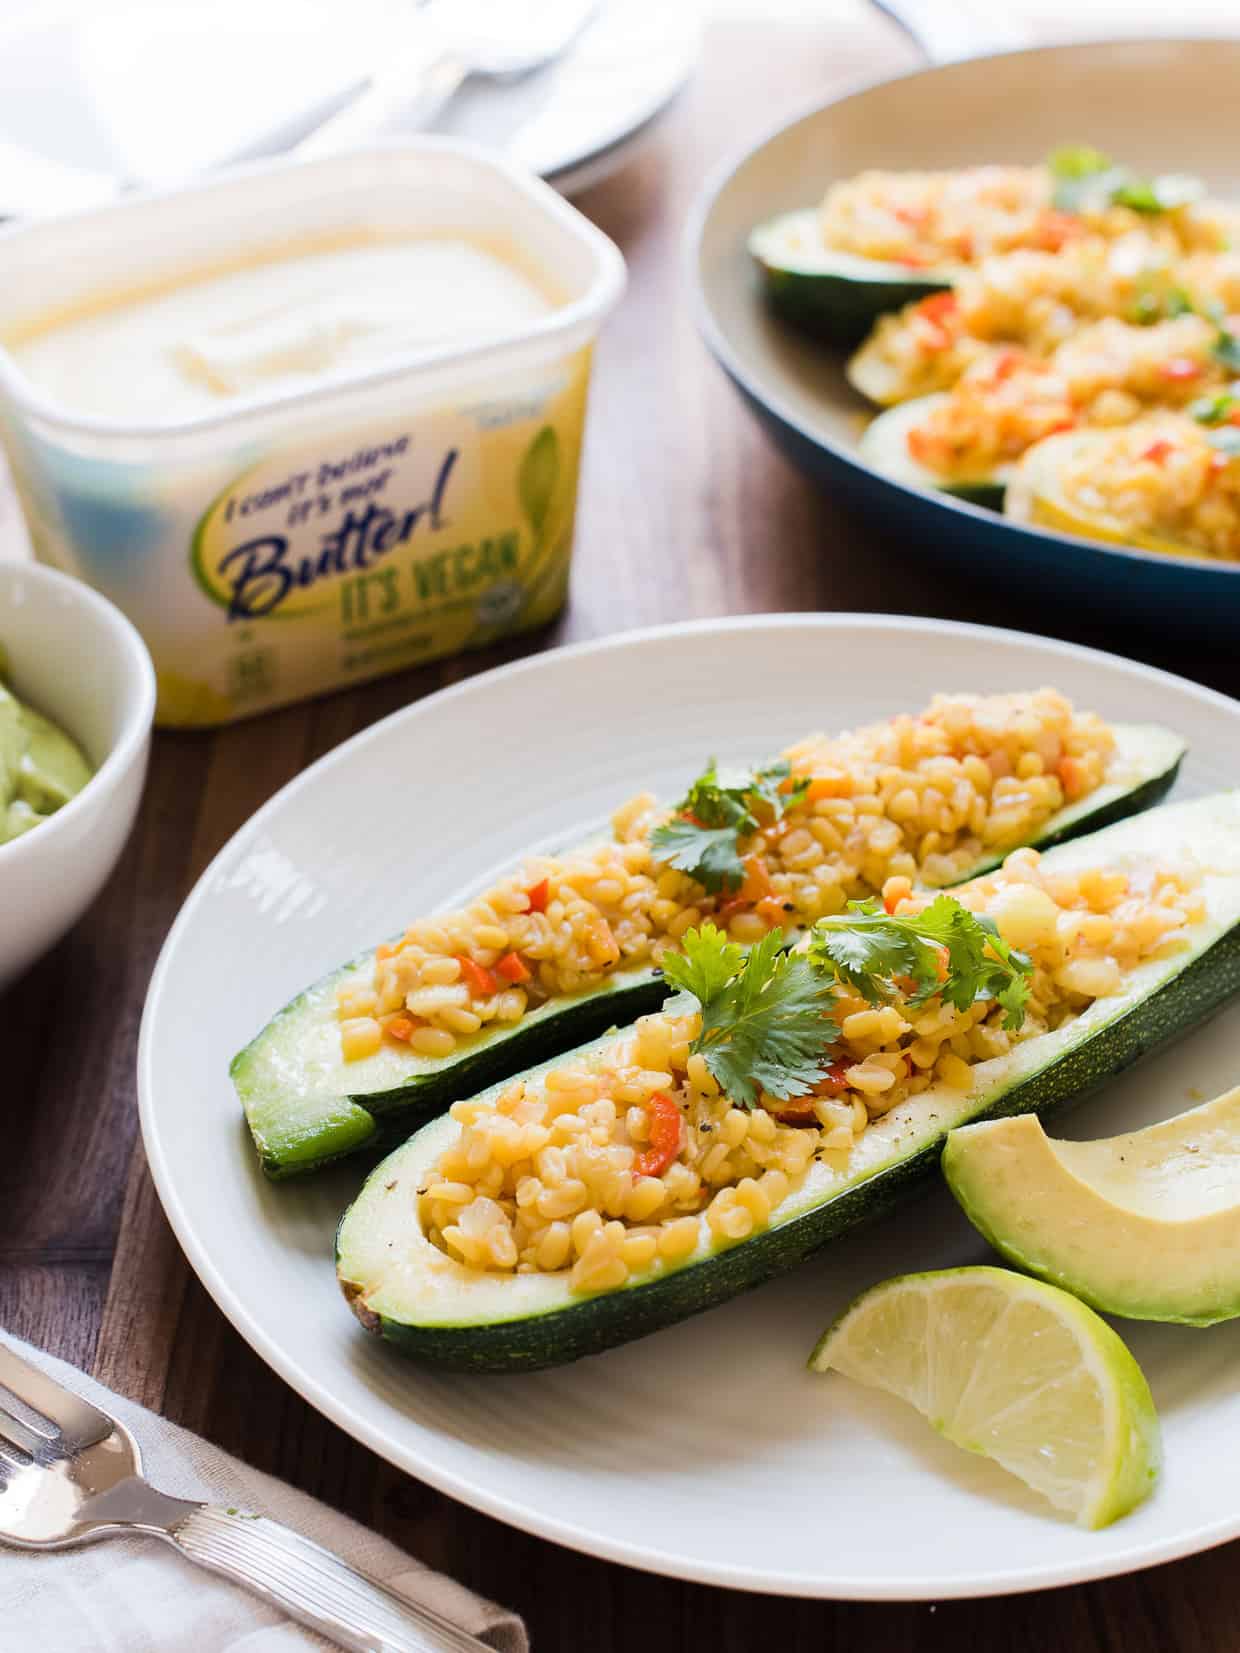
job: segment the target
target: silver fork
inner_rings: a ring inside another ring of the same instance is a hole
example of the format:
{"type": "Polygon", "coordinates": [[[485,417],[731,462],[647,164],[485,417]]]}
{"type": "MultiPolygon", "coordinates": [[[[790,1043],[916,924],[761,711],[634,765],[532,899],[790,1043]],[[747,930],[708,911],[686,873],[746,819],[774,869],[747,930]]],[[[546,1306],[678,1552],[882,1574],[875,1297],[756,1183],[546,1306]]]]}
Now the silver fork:
{"type": "Polygon", "coordinates": [[[165,1540],[192,1561],[245,1587],[297,1620],[356,1653],[492,1653],[485,1644],[437,1614],[397,1596],[374,1579],[285,1526],[263,1516],[165,1495],[143,1479],[139,1446],[121,1422],[77,1396],[0,1343],[0,1384],[29,1409],[30,1422],[0,1399],[0,1541],[35,1550],[66,1548],[108,1536],[137,1533],[165,1540]]]}

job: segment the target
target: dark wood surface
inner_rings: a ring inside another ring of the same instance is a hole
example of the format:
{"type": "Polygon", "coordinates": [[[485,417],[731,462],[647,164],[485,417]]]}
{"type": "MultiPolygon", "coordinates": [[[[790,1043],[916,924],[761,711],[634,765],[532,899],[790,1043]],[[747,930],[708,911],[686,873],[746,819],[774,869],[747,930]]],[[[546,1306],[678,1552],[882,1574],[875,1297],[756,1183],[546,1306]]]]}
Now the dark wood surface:
{"type": "MultiPolygon", "coordinates": [[[[798,1603],[692,1586],[601,1563],[504,1528],[393,1470],[306,1407],[233,1333],[192,1275],[162,1216],[138,1141],[134,1077],[136,1034],[149,975],[173,915],[211,856],[270,794],[312,760],[376,719],[442,685],[524,652],[516,647],[463,658],[206,736],[159,736],[140,822],[113,882],[78,929],[0,1000],[7,1149],[0,1174],[0,1322],[258,1465],[344,1509],[433,1565],[524,1613],[538,1653],[774,1648],[820,1653],[846,1648],[925,1650],[953,1647],[1081,1653],[1233,1653],[1240,1643],[1237,1545],[1121,1580],[1006,1600],[885,1606],[798,1603]]],[[[630,289],[599,350],[571,608],[532,648],[680,617],[788,609],[916,612],[1021,626],[1125,651],[1234,691],[1240,686],[1234,653],[1204,657],[1169,633],[1138,640],[1107,628],[1099,614],[1076,626],[1048,600],[1044,609],[1013,605],[918,563],[819,495],[770,450],[697,340],[680,274],[680,240],[687,207],[707,173],[727,151],[789,109],[864,75],[895,71],[913,60],[906,42],[862,9],[833,8],[830,23],[762,22],[733,15],[709,28],[702,72],[635,161],[579,203],[627,255],[630,289]]]]}

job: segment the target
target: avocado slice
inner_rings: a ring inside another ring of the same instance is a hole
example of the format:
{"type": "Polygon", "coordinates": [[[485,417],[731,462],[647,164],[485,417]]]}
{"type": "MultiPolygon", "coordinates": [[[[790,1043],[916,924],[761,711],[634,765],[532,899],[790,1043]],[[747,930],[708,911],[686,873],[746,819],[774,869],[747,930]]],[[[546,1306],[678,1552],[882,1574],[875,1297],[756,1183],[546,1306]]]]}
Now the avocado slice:
{"type": "MultiPolygon", "coordinates": [[[[567,1273],[507,1275],[467,1269],[435,1248],[420,1228],[417,1193],[460,1127],[451,1117],[429,1123],[374,1171],[341,1222],[337,1238],[337,1274],[346,1297],[363,1326],[423,1360],[463,1371],[515,1371],[556,1365],[634,1339],[715,1305],[793,1267],[838,1234],[887,1209],[907,1188],[935,1170],[946,1133],[980,1118],[1050,1110],[1091,1091],[1147,1053],[1189,1030],[1240,988],[1240,790],[1163,808],[1047,852],[1047,868],[1066,871],[1193,852],[1203,868],[1206,915],[1187,950],[1142,964],[1129,975],[1122,992],[1095,1002],[1077,1019],[976,1067],[974,1088],[966,1094],[939,1085],[906,1100],[866,1129],[842,1170],[816,1161],[800,1186],[776,1209],[769,1227],[726,1248],[705,1238],[684,1264],[658,1264],[614,1291],[584,1297],[570,1291],[567,1273]]],[[[550,1063],[524,1076],[536,1085],[550,1063]]]]}
{"type": "Polygon", "coordinates": [[[859,456],[874,470],[908,487],[945,494],[994,510],[1002,510],[1011,467],[1004,466],[994,472],[946,481],[912,457],[908,447],[908,434],[949,397],[950,392],[937,392],[904,402],[878,415],[865,429],[858,444],[859,456]]]}
{"type": "MultiPolygon", "coordinates": [[[[592,989],[548,1001],[513,1024],[491,1026],[462,1041],[448,1058],[427,1058],[393,1044],[356,1063],[342,1060],[335,993],[351,980],[368,981],[375,956],[370,951],[313,984],[279,1011],[231,1063],[230,1072],[264,1170],[275,1180],[301,1174],[366,1148],[397,1140],[457,1099],[658,1007],[667,995],[659,971],[649,967],[616,972],[592,989]]],[[[1153,725],[1115,725],[1117,748],[1103,786],[1049,818],[1035,841],[1042,848],[1150,806],[1172,786],[1186,745],[1172,732],[1153,725]]],[[[1003,855],[991,854],[963,875],[970,878],[999,863],[1003,855]]]]}
{"type": "Polygon", "coordinates": [[[1131,1319],[1172,1321],[1205,1327],[1240,1315],[1240,1086],[1214,1099],[1145,1129],[1102,1140],[1081,1142],[1050,1139],[1034,1115],[969,1125],[948,1135],[942,1167],[952,1192],[975,1228],[1012,1264],[1065,1289],[1098,1310],[1131,1319]]]}
{"type": "Polygon", "coordinates": [[[850,345],[860,342],[879,315],[949,287],[960,277],[960,267],[953,265],[924,269],[833,250],[822,244],[816,209],[808,208],[782,214],[754,228],[747,244],[759,272],[764,296],[774,312],[794,326],[828,343],[850,345]]]}

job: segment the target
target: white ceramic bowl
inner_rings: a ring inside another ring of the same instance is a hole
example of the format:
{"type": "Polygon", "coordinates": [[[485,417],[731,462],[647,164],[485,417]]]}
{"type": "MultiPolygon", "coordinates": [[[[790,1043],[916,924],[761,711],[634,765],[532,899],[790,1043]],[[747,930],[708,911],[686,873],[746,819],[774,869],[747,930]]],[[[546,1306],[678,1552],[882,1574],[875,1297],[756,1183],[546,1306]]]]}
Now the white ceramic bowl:
{"type": "Polygon", "coordinates": [[[86,787],[48,820],[0,849],[0,989],[62,936],[94,900],[113,869],[132,827],[145,777],[155,702],[155,677],[149,654],[135,628],[111,603],[81,583],[55,571],[25,563],[0,563],[0,643],[15,690],[79,741],[96,772],[86,787]]]}

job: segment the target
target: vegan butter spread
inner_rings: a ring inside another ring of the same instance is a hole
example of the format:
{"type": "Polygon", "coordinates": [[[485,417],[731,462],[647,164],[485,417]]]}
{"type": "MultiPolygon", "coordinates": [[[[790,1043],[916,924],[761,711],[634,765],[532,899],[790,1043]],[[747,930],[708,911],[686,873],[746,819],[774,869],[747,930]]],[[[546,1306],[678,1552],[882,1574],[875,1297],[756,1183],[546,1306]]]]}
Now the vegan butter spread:
{"type": "Polygon", "coordinates": [[[9,452],[37,555],[99,587],[135,620],[153,653],[159,682],[158,721],[166,725],[217,723],[472,647],[550,620],[565,599],[590,353],[581,330],[560,347],[544,335],[563,302],[537,269],[500,238],[358,234],[324,237],[148,286],[116,290],[9,327],[4,341],[38,411],[46,407],[61,422],[10,421],[9,452]]]}

